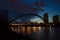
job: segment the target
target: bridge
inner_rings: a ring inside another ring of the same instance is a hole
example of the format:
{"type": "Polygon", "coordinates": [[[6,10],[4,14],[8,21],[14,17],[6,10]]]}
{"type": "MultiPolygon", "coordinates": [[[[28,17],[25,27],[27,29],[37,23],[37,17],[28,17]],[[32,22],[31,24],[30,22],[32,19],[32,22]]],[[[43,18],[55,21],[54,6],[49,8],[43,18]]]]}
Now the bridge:
{"type": "Polygon", "coordinates": [[[26,27],[35,27],[33,26],[38,27],[50,27],[52,25],[48,24],[10,24],[11,27],[15,27],[19,26],[26,27]]]}
{"type": "Polygon", "coordinates": [[[20,18],[24,16],[31,15],[39,17],[42,21],[43,20],[45,19],[41,16],[36,14],[23,14],[25,15],[18,16],[13,19],[10,21],[8,22],[10,23],[14,21],[16,19],[20,18]]]}

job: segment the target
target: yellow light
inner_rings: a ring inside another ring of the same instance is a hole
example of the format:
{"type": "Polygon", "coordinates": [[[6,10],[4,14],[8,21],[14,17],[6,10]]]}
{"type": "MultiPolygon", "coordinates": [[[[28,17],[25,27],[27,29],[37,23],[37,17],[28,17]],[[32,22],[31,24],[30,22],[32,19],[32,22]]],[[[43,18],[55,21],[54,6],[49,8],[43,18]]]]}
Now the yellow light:
{"type": "Polygon", "coordinates": [[[25,27],[22,27],[22,31],[24,34],[25,30],[25,27]]]}
{"type": "Polygon", "coordinates": [[[14,25],[13,23],[12,25],[14,25]]]}
{"type": "Polygon", "coordinates": [[[14,29],[15,28],[11,27],[11,30],[14,31],[14,29]]]}
{"type": "Polygon", "coordinates": [[[31,27],[27,27],[27,33],[31,33],[31,27]]]}
{"type": "Polygon", "coordinates": [[[34,25],[33,30],[35,33],[36,31],[36,27],[34,25]]]}

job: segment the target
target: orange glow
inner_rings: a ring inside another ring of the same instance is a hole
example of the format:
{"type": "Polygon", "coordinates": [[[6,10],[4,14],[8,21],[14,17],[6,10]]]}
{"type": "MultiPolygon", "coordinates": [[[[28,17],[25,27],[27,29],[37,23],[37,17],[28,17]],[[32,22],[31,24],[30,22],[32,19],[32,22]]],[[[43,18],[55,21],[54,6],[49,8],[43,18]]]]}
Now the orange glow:
{"type": "Polygon", "coordinates": [[[41,27],[33,27],[33,30],[34,32],[41,31],[41,27]]]}
{"type": "Polygon", "coordinates": [[[22,27],[22,32],[25,33],[25,27],[22,27]]]}
{"type": "Polygon", "coordinates": [[[34,25],[33,30],[35,33],[36,31],[36,27],[34,25]]]}
{"type": "Polygon", "coordinates": [[[31,33],[31,27],[27,27],[27,33],[31,33]]]}
{"type": "Polygon", "coordinates": [[[18,26],[18,31],[20,34],[21,29],[20,31],[20,26],[18,26]]]}
{"type": "Polygon", "coordinates": [[[14,31],[14,29],[15,28],[11,27],[11,30],[14,31]]]}
{"type": "MultiPolygon", "coordinates": [[[[11,27],[11,30],[19,33],[22,32],[24,35],[25,33],[25,29],[26,31],[25,27],[21,26],[17,26],[19,27],[11,27]]],[[[41,31],[41,27],[40,26],[38,27],[35,26],[31,28],[31,27],[28,26],[27,29],[27,33],[29,34],[33,31],[35,32],[40,31],[41,31]],[[32,29],[33,29],[33,30],[32,30],[32,29]]]]}

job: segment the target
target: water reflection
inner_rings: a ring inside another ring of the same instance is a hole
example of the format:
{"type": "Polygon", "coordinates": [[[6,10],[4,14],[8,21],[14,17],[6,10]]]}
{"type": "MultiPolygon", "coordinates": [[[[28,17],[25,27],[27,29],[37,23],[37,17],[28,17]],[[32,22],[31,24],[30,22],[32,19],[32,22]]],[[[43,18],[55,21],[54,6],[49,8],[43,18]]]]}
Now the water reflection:
{"type": "MultiPolygon", "coordinates": [[[[46,27],[48,28],[44,27],[37,27],[33,26],[35,27],[27,27],[27,34],[32,34],[28,37],[30,37],[34,40],[44,40],[46,37],[50,40],[54,40],[55,34],[55,28],[53,27],[46,27]],[[46,29],[45,30],[45,28],[46,28],[46,29]]],[[[11,27],[12,31],[14,31],[18,33],[22,33],[21,32],[25,35],[25,27],[17,26],[19,27],[11,27]]]]}
{"type": "MultiPolygon", "coordinates": [[[[27,33],[31,33],[32,30],[34,32],[41,31],[41,28],[43,27],[37,27],[33,26],[35,27],[27,27],[27,33]]],[[[17,26],[19,27],[11,27],[11,29],[12,31],[20,33],[22,29],[23,34],[25,31],[25,27],[17,26]]]]}

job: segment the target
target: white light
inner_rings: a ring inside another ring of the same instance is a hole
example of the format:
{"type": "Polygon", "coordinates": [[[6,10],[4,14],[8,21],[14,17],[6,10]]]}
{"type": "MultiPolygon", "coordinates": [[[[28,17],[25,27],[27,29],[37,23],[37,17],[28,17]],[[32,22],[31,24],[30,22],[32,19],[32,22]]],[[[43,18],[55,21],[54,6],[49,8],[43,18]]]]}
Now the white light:
{"type": "Polygon", "coordinates": [[[12,25],[14,25],[13,23],[12,25]]]}
{"type": "Polygon", "coordinates": [[[16,23],[15,25],[17,25],[16,23]]]}
{"type": "Polygon", "coordinates": [[[41,30],[41,27],[39,27],[39,30],[41,30]]]}

